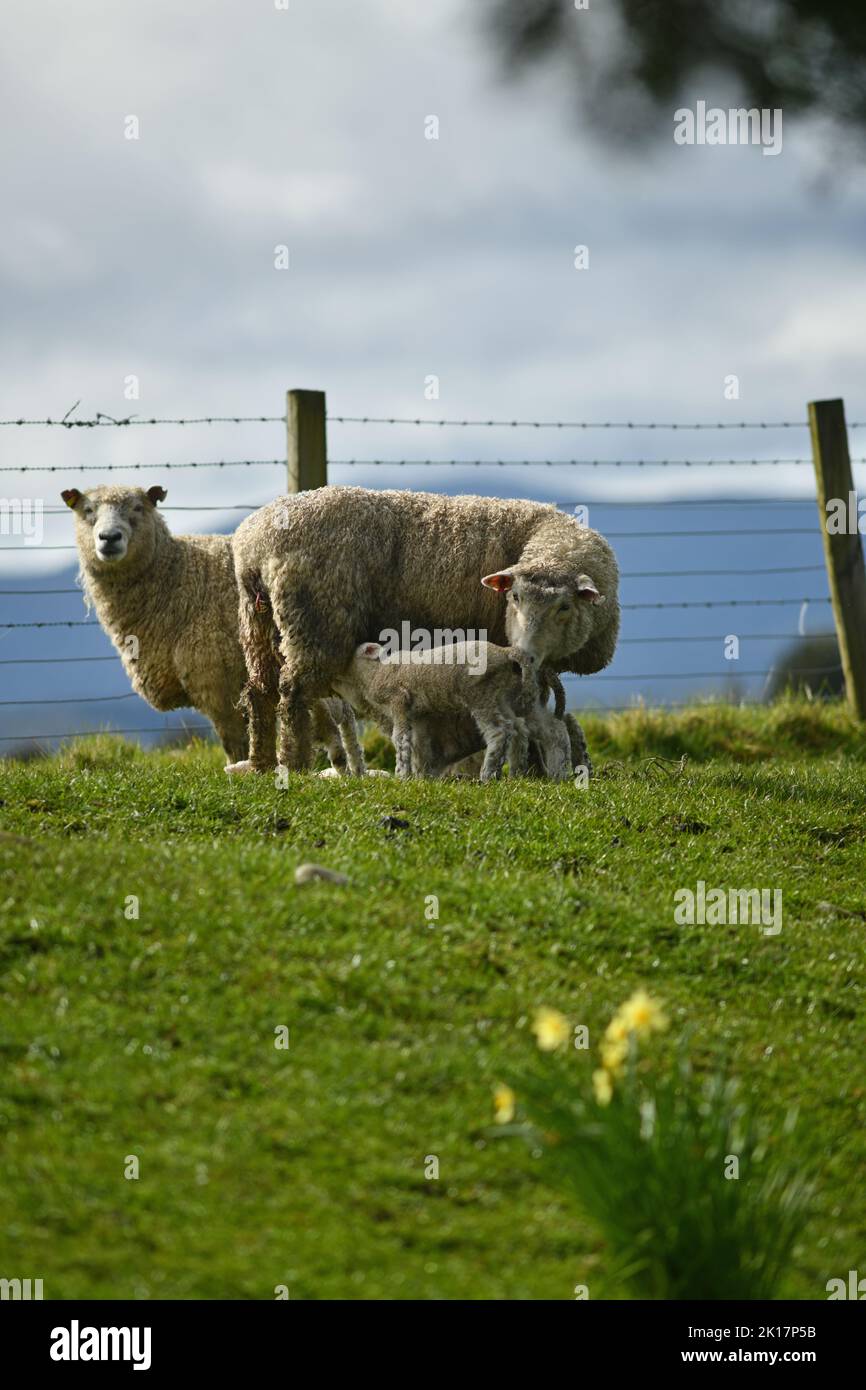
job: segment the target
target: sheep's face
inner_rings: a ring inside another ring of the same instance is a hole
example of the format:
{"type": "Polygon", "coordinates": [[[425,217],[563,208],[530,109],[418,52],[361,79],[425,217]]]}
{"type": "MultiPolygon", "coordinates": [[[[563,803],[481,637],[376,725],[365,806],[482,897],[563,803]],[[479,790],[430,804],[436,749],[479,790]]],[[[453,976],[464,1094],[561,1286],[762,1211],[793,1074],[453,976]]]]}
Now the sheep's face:
{"type": "Polygon", "coordinates": [[[509,643],[542,663],[566,657],[584,646],[593,632],[595,606],[605,602],[590,576],[580,575],[576,580],[549,576],[529,575],[510,570],[486,576],[480,582],[506,596],[506,632],[509,643]]]}
{"type": "Polygon", "coordinates": [[[147,490],[136,488],[97,487],[84,494],[73,488],[62,492],[62,498],[75,514],[77,544],[84,563],[93,567],[119,565],[130,558],[141,554],[153,544],[152,520],[157,503],[167,495],[162,487],[153,487],[147,490]]]}

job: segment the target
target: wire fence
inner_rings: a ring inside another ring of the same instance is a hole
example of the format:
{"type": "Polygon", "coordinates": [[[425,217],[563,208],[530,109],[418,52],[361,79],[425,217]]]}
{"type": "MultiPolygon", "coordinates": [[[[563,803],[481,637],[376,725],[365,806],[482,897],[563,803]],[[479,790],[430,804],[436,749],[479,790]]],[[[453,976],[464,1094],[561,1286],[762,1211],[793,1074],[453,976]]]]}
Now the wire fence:
{"type": "MultiPolygon", "coordinates": [[[[657,542],[663,544],[662,562],[692,542],[747,540],[765,559],[773,538],[813,537],[811,549],[803,541],[781,541],[803,558],[799,563],[735,565],[687,564],[666,568],[623,568],[623,629],[620,646],[723,648],[735,634],[712,631],[643,632],[637,614],[754,609],[797,610],[790,629],[736,633],[737,642],[752,647],[771,642],[797,642],[804,657],[797,669],[817,686],[840,673],[839,661],[807,663],[815,642],[826,640],[826,631],[805,632],[805,616],[814,607],[825,610],[829,626],[829,603],[814,496],[775,495],[654,498],[638,499],[624,495],[629,470],[811,468],[812,458],[795,452],[784,456],[549,458],[343,458],[328,461],[329,470],[400,469],[401,485],[428,487],[433,469],[523,469],[529,479],[559,468],[565,477],[578,470],[610,471],[618,480],[613,496],[592,500],[591,507],[629,520],[629,512],[640,511],[653,520],[654,512],[727,508],[768,524],[670,527],[604,525],[604,535],[624,551],[639,542],[642,555],[657,542]],[[803,592],[782,595],[644,598],[648,583],[707,579],[756,580],[762,586],[774,576],[803,579],[803,592]],[[800,509],[805,525],[769,524],[779,509],[800,509]],[[639,599],[632,600],[631,584],[639,582],[639,599]]],[[[809,429],[806,420],[739,422],[642,422],[437,419],[328,415],[329,424],[487,429],[677,431],[809,429]]],[[[703,659],[692,669],[676,669],[605,671],[591,678],[593,683],[712,682],[715,693],[743,700],[740,680],[769,680],[773,667],[721,657],[717,666],[703,659]]],[[[101,412],[89,419],[74,418],[74,407],[62,418],[0,420],[0,428],[122,429],[145,426],[285,424],[285,416],[112,417],[101,412]]],[[[133,474],[142,471],[286,468],[285,458],[88,462],[85,472],[133,474]]],[[[139,698],[132,692],[97,694],[47,694],[29,691],[0,700],[0,708],[108,706],[139,698]]],[[[26,650],[0,658],[0,667],[9,668],[59,668],[119,663],[119,655],[81,651],[44,655],[26,650]]],[[[284,488],[279,485],[258,501],[170,504],[160,510],[180,514],[220,515],[238,521],[284,488]]],[[[1,634],[100,628],[95,618],[40,617],[0,621],[1,634]]],[[[0,733],[1,744],[24,744],[92,736],[106,725],[95,728],[0,733]]],[[[81,598],[78,586],[49,584],[44,587],[3,587],[0,598],[18,600],[81,598]]],[[[113,726],[112,731],[135,736],[207,731],[210,725],[184,719],[180,725],[113,726]]],[[[13,540],[1,549],[33,556],[45,551],[73,556],[76,548],[72,543],[40,545],[13,540]]],[[[0,473],[22,475],[68,472],[68,464],[0,465],[0,473]]],[[[553,503],[573,512],[585,504],[575,497],[553,503]]],[[[46,517],[66,514],[65,506],[44,507],[46,517]]],[[[689,702],[664,701],[665,709],[685,708],[689,702]]],[[[626,709],[632,706],[604,704],[600,712],[626,709]]],[[[866,422],[854,422],[848,429],[866,428],[866,422]]],[[[64,682],[63,669],[58,669],[57,682],[64,682]]],[[[863,466],[866,455],[851,460],[863,466]]]]}

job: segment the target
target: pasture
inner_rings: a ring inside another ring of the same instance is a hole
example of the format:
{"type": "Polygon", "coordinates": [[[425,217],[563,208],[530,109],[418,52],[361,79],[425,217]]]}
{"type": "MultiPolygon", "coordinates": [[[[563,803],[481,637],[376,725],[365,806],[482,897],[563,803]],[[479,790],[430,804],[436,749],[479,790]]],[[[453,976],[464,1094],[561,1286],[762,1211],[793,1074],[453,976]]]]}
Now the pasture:
{"type": "MultiPolygon", "coordinates": [[[[493,1135],[493,1089],[520,1071],[534,1047],[530,1020],[539,1004],[557,1008],[598,1038],[617,1005],[641,985],[660,999],[699,1072],[722,1059],[781,1146],[791,1105],[805,1116],[794,1157],[818,1184],[783,1294],[824,1299],[826,1281],[862,1264],[866,1226],[863,1051],[866,896],[866,733],[843,708],[790,701],[763,709],[700,705],[674,713],[632,712],[583,720],[598,774],[588,788],[523,780],[485,785],[291,778],[283,791],[268,777],[227,780],[215,746],[147,753],[114,738],[90,739],[44,760],[3,762],[0,789],[2,1057],[0,1201],[5,1211],[0,1268],[44,1278],[46,1298],[271,1298],[282,1284],[293,1298],[568,1299],[581,1281],[596,1299],[623,1296],[600,1233],[551,1177],[539,1150],[493,1135]],[[673,894],[697,883],[782,888],[784,927],[775,937],[751,925],[676,925],[673,894]],[[309,860],[346,873],[350,884],[293,884],[294,868],[309,860]]],[[[594,1053],[572,1052],[575,1086],[588,1087],[594,1053]]]]}

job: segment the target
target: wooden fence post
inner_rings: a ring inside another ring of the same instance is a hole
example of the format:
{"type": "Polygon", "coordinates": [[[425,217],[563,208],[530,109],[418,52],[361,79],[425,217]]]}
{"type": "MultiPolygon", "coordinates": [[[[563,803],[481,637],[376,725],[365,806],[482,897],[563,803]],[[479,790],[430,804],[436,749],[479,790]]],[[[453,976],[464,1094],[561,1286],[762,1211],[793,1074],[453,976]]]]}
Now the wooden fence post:
{"type": "Polygon", "coordinates": [[[327,485],[326,402],[325,392],[306,390],[288,390],[286,401],[288,478],[288,492],[295,493],[327,485]]]}
{"type": "Polygon", "coordinates": [[[810,403],[808,407],[816,478],[818,507],[835,624],[848,701],[856,718],[866,721],[866,572],[858,523],[858,511],[850,460],[843,400],[838,399],[810,403]]]}

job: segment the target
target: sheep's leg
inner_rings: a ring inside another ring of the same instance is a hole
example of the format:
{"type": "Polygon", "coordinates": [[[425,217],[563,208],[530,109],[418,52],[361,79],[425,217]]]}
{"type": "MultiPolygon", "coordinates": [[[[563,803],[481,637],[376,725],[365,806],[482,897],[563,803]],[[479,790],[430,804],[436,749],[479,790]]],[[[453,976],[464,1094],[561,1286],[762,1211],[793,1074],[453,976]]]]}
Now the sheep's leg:
{"type": "Polygon", "coordinates": [[[240,707],[247,712],[247,728],[249,743],[249,760],[253,770],[261,772],[273,769],[276,765],[276,705],[272,695],[258,690],[248,683],[241,694],[240,707]]]}
{"type": "Polygon", "coordinates": [[[240,641],[248,676],[237,706],[246,716],[250,765],[257,772],[269,771],[276,766],[276,708],[278,692],[279,658],[276,648],[278,634],[265,598],[260,576],[249,574],[240,580],[239,625],[240,641]]]}
{"type": "Polygon", "coordinates": [[[475,718],[485,743],[485,753],[480,776],[482,782],[497,779],[501,776],[514,726],[513,723],[480,716],[476,714],[475,718]]]}
{"type": "Polygon", "coordinates": [[[277,710],[279,717],[279,762],[290,771],[304,771],[310,769],[313,754],[312,723],[305,684],[288,662],[281,670],[279,681],[280,696],[277,710]]]}

